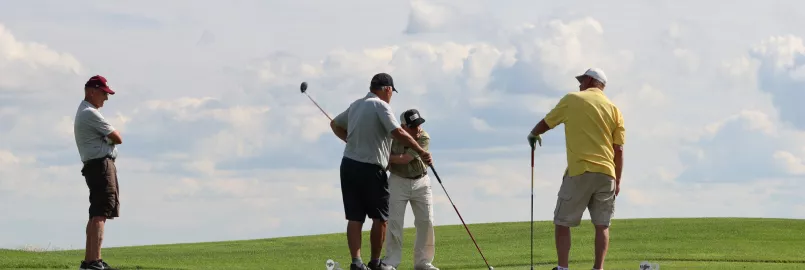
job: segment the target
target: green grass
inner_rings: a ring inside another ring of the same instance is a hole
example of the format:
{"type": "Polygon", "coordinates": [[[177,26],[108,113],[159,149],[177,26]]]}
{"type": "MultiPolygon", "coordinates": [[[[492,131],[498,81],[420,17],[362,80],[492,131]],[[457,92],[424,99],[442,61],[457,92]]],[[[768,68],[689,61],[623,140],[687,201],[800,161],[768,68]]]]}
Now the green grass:
{"type": "MultiPolygon", "coordinates": [[[[699,218],[695,219],[646,219],[614,220],[606,269],[637,269],[640,262],[645,260],[660,264],[661,269],[805,269],[805,220],[729,218],[699,218]]],[[[115,266],[125,269],[324,269],[324,262],[329,258],[341,263],[342,268],[348,269],[349,258],[345,234],[323,235],[223,242],[109,248],[103,249],[103,258],[115,266]]],[[[468,225],[489,262],[495,269],[530,269],[529,222],[468,225]]],[[[462,225],[436,227],[436,258],[434,264],[443,270],[458,269],[486,269],[485,264],[462,225]]],[[[78,263],[83,257],[83,251],[28,252],[0,249],[0,269],[77,269],[78,263]]],[[[584,221],[582,226],[572,229],[571,269],[591,269],[593,256],[593,230],[588,221],[584,221]]],[[[534,255],[535,269],[550,269],[556,264],[552,225],[547,222],[536,222],[534,233],[534,255]]],[[[410,264],[414,234],[413,228],[405,231],[405,249],[402,269],[413,269],[410,264]]],[[[369,258],[369,234],[365,231],[362,254],[366,262],[369,258]]]]}

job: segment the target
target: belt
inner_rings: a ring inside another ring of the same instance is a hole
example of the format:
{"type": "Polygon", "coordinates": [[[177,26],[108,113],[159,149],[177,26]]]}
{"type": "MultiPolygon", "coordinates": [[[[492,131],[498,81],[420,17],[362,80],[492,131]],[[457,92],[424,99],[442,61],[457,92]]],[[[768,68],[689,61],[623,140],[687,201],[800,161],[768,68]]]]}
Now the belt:
{"type": "Polygon", "coordinates": [[[85,164],[96,161],[101,161],[105,159],[110,159],[115,162],[116,158],[111,156],[112,155],[106,155],[106,156],[99,158],[92,159],[84,161],[83,163],[85,164]]]}
{"type": "Polygon", "coordinates": [[[427,172],[423,172],[422,174],[412,177],[402,177],[408,179],[415,180],[419,179],[427,175],[427,172]]]}

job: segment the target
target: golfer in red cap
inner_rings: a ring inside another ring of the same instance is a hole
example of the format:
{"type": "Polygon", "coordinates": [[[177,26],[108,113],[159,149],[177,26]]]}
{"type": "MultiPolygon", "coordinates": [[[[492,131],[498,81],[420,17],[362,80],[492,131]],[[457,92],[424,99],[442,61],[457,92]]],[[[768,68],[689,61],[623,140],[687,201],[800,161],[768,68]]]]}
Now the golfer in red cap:
{"type": "Polygon", "coordinates": [[[117,155],[116,145],[121,144],[122,140],[120,133],[103,117],[99,110],[103,106],[109,95],[116,94],[108,85],[106,79],[99,75],[89,78],[84,87],[84,99],[80,104],[75,116],[74,133],[76,144],[83,166],[81,171],[89,191],[89,219],[86,230],[86,244],[85,257],[80,266],[79,270],[93,270],[97,269],[110,270],[116,270],[101,259],[101,249],[104,229],[104,225],[107,219],[113,219],[119,216],[119,193],[115,162],[117,155]]]}

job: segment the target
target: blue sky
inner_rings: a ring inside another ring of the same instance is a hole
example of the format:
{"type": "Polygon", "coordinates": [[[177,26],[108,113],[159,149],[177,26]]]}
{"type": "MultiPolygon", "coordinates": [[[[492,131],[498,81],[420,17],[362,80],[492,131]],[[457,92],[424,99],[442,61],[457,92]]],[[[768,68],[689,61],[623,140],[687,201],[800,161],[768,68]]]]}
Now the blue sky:
{"type": "MultiPolygon", "coordinates": [[[[627,132],[624,175],[615,218],[731,216],[805,218],[805,200],[795,192],[805,188],[805,109],[797,107],[805,95],[805,55],[803,3],[734,2],[726,10],[720,1],[459,1],[310,1],[143,1],[111,4],[105,1],[1,2],[0,7],[0,211],[0,248],[19,248],[23,246],[83,248],[88,196],[72,134],[72,122],[86,79],[95,74],[105,75],[116,92],[101,110],[125,138],[118,163],[123,217],[108,223],[104,245],[113,246],[247,239],[345,231],[337,170],[344,144],[329,132],[328,120],[297,88],[302,81],[309,82],[309,92],[332,117],[366,92],[371,75],[380,72],[392,73],[400,91],[390,103],[397,113],[416,107],[426,119],[435,165],[448,191],[466,222],[527,221],[530,215],[530,154],[525,135],[564,94],[578,89],[574,76],[593,66],[603,68],[611,81],[605,92],[624,112],[627,132]]],[[[550,220],[565,163],[563,129],[550,130],[536,156],[535,219],[550,220]]],[[[433,180],[436,225],[461,224],[441,187],[433,180]]],[[[409,209],[406,227],[414,223],[409,209]]]]}

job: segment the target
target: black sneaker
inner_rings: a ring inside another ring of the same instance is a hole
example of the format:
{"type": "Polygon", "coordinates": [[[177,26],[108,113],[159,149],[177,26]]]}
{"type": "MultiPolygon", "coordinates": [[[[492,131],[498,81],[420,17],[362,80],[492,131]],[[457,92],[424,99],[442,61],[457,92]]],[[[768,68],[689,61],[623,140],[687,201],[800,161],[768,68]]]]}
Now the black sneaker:
{"type": "Polygon", "coordinates": [[[386,264],[381,260],[376,260],[378,261],[373,261],[369,263],[368,268],[371,270],[396,270],[394,267],[386,264]]]}
{"type": "Polygon", "coordinates": [[[102,260],[97,260],[99,261],[89,262],[84,262],[83,260],[79,269],[80,270],[120,270],[115,268],[110,267],[107,263],[102,260]]]}
{"type": "Polygon", "coordinates": [[[353,264],[350,265],[350,270],[370,270],[366,265],[362,263],[359,265],[353,263],[353,264]]]}

